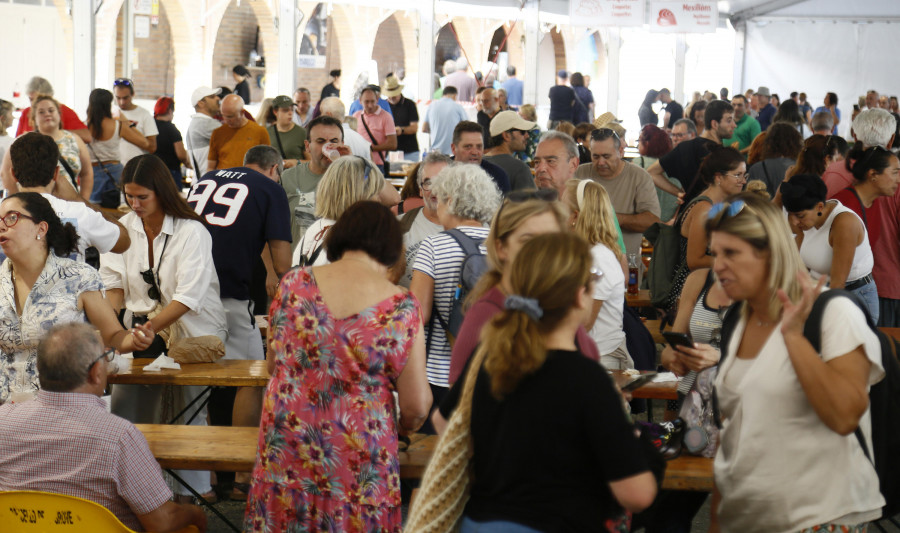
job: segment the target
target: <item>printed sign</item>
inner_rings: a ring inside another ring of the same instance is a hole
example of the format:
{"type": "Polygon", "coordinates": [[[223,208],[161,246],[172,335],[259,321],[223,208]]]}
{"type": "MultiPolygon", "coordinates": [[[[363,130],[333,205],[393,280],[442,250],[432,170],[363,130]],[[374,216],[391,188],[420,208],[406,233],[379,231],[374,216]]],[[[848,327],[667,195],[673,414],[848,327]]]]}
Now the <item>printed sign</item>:
{"type": "Polygon", "coordinates": [[[154,0],[133,0],[133,13],[137,15],[152,15],[154,0]]]}
{"type": "Polygon", "coordinates": [[[149,38],[150,34],[150,18],[146,16],[134,16],[134,38],[149,38]]]}
{"type": "Polygon", "coordinates": [[[645,0],[569,0],[569,8],[570,21],[572,25],[593,27],[600,26],[643,26],[645,18],[644,13],[645,0]]]}
{"type": "Polygon", "coordinates": [[[671,33],[714,33],[718,25],[718,10],[717,1],[702,1],[676,2],[650,2],[650,30],[654,32],[671,33]]]}

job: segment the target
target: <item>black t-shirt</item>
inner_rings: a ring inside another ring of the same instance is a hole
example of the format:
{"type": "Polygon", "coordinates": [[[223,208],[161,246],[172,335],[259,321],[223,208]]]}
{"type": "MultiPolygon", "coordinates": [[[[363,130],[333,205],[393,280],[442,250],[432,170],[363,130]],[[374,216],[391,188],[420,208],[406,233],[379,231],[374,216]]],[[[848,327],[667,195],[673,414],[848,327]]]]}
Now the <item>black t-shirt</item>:
{"type": "Polygon", "coordinates": [[[321,93],[320,100],[324,100],[325,98],[333,96],[336,97],[340,97],[340,90],[335,87],[332,82],[323,87],[321,93]]]}
{"type": "Polygon", "coordinates": [[[157,142],[157,149],[155,153],[166,165],[170,169],[179,169],[181,163],[177,156],[174,148],[174,144],[183,140],[181,134],[175,125],[169,121],[165,121],[155,120],[158,131],[157,142]]]}
{"type": "Polygon", "coordinates": [[[563,85],[555,85],[549,89],[550,109],[549,121],[567,121],[572,122],[574,115],[574,104],[576,96],[574,91],[571,87],[563,85]]]}
{"type": "Polygon", "coordinates": [[[490,131],[490,127],[491,117],[483,111],[478,111],[476,118],[478,124],[482,126],[483,132],[483,141],[484,149],[487,150],[492,147],[490,131]]]}
{"type": "Polygon", "coordinates": [[[291,241],[291,214],[285,190],[279,184],[262,174],[245,166],[208,172],[193,186],[187,199],[192,208],[201,216],[212,237],[213,244],[212,253],[219,280],[221,297],[248,301],[250,293],[249,289],[254,267],[259,260],[265,244],[270,240],[291,241]]]}
{"type": "MultiPolygon", "coordinates": [[[[490,376],[482,369],[474,390],[471,428],[474,446],[474,481],[465,514],[476,521],[509,520],[546,532],[605,531],[604,520],[618,516],[622,511],[609,489],[609,482],[623,479],[649,470],[647,462],[624,412],[621,396],[616,391],[611,379],[601,366],[577,352],[550,351],[544,364],[537,372],[522,379],[514,391],[500,402],[490,393],[490,376]]],[[[465,377],[456,382],[449,395],[460,395],[465,377]]]]}
{"type": "Polygon", "coordinates": [[[676,178],[686,192],[684,199],[685,205],[707,186],[700,179],[695,180],[700,165],[704,157],[709,154],[710,147],[720,144],[702,137],[698,137],[679,144],[670,152],[659,159],[659,163],[668,176],[676,178]]]}
{"type": "MultiPolygon", "coordinates": [[[[400,127],[408,126],[412,123],[420,120],[415,102],[401,96],[400,101],[396,104],[390,104],[391,111],[395,126],[400,127]]],[[[397,150],[405,153],[412,152],[418,152],[419,148],[415,134],[404,134],[397,137],[397,150]]]]}
{"type": "Polygon", "coordinates": [[[236,85],[233,92],[238,95],[242,98],[245,104],[250,104],[250,87],[248,81],[245,79],[236,85]]]}
{"type": "Polygon", "coordinates": [[[682,106],[677,101],[671,100],[665,107],[665,111],[670,114],[669,120],[665,127],[669,129],[673,128],[675,122],[683,118],[684,114],[684,110],[682,106]]]}

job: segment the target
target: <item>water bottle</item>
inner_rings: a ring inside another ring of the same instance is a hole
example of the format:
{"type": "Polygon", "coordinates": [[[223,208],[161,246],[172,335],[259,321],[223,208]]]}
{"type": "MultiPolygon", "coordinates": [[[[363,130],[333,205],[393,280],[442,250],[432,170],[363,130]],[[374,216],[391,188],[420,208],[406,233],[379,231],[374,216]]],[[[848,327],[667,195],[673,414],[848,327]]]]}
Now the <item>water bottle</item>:
{"type": "Polygon", "coordinates": [[[639,291],[639,262],[635,253],[628,254],[628,274],[627,293],[633,295],[637,295],[639,291]]]}

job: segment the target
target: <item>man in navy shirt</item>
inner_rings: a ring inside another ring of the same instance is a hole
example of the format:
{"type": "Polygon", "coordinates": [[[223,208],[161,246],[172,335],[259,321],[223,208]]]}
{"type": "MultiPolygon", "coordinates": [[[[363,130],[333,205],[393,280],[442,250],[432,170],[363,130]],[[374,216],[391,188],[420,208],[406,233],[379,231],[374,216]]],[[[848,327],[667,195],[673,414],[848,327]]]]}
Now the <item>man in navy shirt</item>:
{"type": "Polygon", "coordinates": [[[455,161],[462,163],[468,163],[478,165],[490,175],[502,194],[510,193],[511,187],[508,175],[502,168],[497,165],[484,160],[483,129],[479,124],[469,121],[460,121],[455,128],[451,147],[455,161]]]}
{"type": "Polygon", "coordinates": [[[567,85],[568,79],[568,73],[564,70],[560,70],[557,74],[557,84],[550,88],[549,94],[550,104],[550,112],[548,129],[554,129],[560,121],[573,121],[576,96],[573,88],[567,85]]]}
{"type": "MultiPolygon", "coordinates": [[[[290,267],[291,219],[286,192],[277,182],[283,170],[283,161],[277,150],[269,145],[259,145],[248,150],[244,158],[244,166],[207,172],[193,187],[187,201],[202,218],[212,237],[213,244],[212,253],[221,288],[221,300],[225,308],[229,335],[226,344],[226,359],[263,360],[264,356],[261,336],[256,324],[250,296],[250,287],[254,266],[260,256],[277,277],[267,287],[274,284],[290,267]]],[[[234,388],[216,389],[211,396],[211,413],[214,425],[258,426],[262,405],[262,387],[244,387],[235,392],[230,420],[220,413],[230,410],[232,403],[230,391],[234,388]]],[[[235,481],[242,482],[239,474],[235,481]]]]}
{"type": "Polygon", "coordinates": [[[773,119],[777,111],[774,105],[771,104],[771,94],[768,87],[760,86],[758,91],[756,93],[758,100],[759,113],[757,119],[760,125],[762,131],[766,131],[773,119]]]}

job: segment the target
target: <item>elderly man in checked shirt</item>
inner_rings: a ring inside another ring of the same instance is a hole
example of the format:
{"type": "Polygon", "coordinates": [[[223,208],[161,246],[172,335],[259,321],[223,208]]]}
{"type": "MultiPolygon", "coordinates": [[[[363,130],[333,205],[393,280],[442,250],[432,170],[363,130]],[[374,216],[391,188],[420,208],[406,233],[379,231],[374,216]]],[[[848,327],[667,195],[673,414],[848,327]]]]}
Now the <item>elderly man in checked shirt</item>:
{"type": "Polygon", "coordinates": [[[197,506],[171,502],[172,493],[163,479],[160,468],[140,431],[128,421],[108,413],[102,395],[105,388],[112,352],[104,352],[103,344],[93,327],[82,322],[54,326],[38,347],[37,364],[41,388],[34,400],[0,406],[0,491],[29,490],[50,492],[80,497],[104,505],[130,529],[166,532],[178,530],[192,524],[205,532],[206,514],[197,506]]]}

